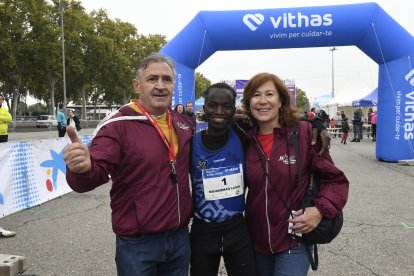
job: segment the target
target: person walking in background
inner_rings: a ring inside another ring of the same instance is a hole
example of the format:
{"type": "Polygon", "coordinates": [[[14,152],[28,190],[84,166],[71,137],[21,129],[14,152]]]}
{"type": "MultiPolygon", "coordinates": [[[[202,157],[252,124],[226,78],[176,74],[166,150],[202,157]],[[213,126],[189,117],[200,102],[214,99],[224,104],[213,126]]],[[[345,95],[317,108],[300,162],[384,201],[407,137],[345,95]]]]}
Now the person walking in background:
{"type": "Polygon", "coordinates": [[[361,138],[361,136],[360,136],[362,131],[361,129],[362,127],[361,114],[359,111],[359,109],[355,110],[354,112],[352,121],[353,125],[353,132],[354,136],[353,140],[350,141],[353,142],[360,142],[361,138]]]}
{"type": "Polygon", "coordinates": [[[334,115],[335,125],[335,133],[334,138],[336,137],[336,133],[338,133],[338,137],[341,137],[340,131],[342,127],[342,117],[340,112],[338,111],[337,110],[335,117],[334,115]]]}
{"type": "Polygon", "coordinates": [[[180,103],[176,105],[174,109],[176,111],[181,114],[185,116],[185,109],[183,105],[183,104],[180,103]]]}
{"type": "Polygon", "coordinates": [[[245,182],[244,184],[246,136],[235,124],[231,124],[235,109],[236,91],[226,83],[216,83],[207,88],[205,95],[204,113],[207,119],[208,129],[196,133],[193,138],[192,148],[191,169],[192,183],[195,206],[195,214],[191,228],[190,236],[191,242],[191,256],[190,269],[191,275],[217,276],[222,255],[229,276],[256,275],[254,258],[254,254],[243,212],[245,211],[245,182]]]}
{"type": "Polygon", "coordinates": [[[341,143],[346,144],[347,144],[348,133],[350,128],[348,122],[348,118],[344,117],[342,119],[341,131],[342,133],[342,138],[341,143]]]}
{"type": "MultiPolygon", "coordinates": [[[[330,128],[334,128],[335,126],[335,122],[334,118],[331,118],[330,121],[329,126],[330,128]]],[[[335,135],[334,138],[336,137],[335,135]]]]}
{"type": "Polygon", "coordinates": [[[308,113],[308,119],[313,119],[315,116],[316,115],[315,111],[315,107],[313,107],[309,110],[311,111],[308,113]]]}
{"type": "Polygon", "coordinates": [[[62,103],[61,103],[58,105],[57,116],[58,127],[57,125],[58,133],[58,137],[64,137],[66,133],[67,120],[66,119],[63,108],[64,108],[64,104],[62,103]]]}
{"type": "Polygon", "coordinates": [[[372,125],[371,121],[373,110],[374,109],[370,108],[369,107],[367,117],[368,119],[367,124],[368,122],[367,137],[368,139],[370,136],[370,132],[371,134],[371,138],[372,136],[372,125]]]}
{"type": "Polygon", "coordinates": [[[348,195],[349,183],[344,173],[326,158],[320,158],[312,147],[312,125],[307,122],[299,121],[299,116],[296,110],[290,106],[290,93],[281,79],[271,73],[260,73],[251,78],[244,88],[243,105],[252,118],[254,127],[248,134],[249,141],[246,156],[246,173],[249,190],[247,194],[246,209],[246,218],[255,251],[258,274],[267,276],[286,275],[307,275],[310,264],[305,246],[300,237],[294,236],[290,232],[301,233],[307,233],[313,230],[320,222],[323,216],[332,218],[344,208],[348,195]],[[311,174],[315,172],[321,179],[321,188],[315,202],[315,206],[306,208],[304,213],[300,206],[301,199],[309,187],[311,174]],[[290,142],[294,126],[297,126],[297,137],[300,156],[295,156],[294,146],[290,142]],[[297,158],[301,160],[301,176],[302,183],[298,183],[297,158]],[[289,229],[289,222],[295,224],[289,229]],[[289,219],[290,216],[298,216],[294,219],[289,219]]]}
{"type": "Polygon", "coordinates": [[[74,110],[70,109],[68,113],[67,123],[68,127],[69,125],[73,127],[78,131],[80,131],[81,130],[80,121],[78,117],[76,115],[74,110]]]}
{"type": "Polygon", "coordinates": [[[0,143],[4,142],[8,142],[8,124],[12,119],[12,117],[7,108],[3,106],[5,98],[3,95],[0,95],[0,143]]]}
{"type": "Polygon", "coordinates": [[[188,276],[190,256],[190,243],[188,225],[193,211],[189,180],[190,158],[190,147],[192,136],[192,128],[187,119],[170,110],[176,76],[176,71],[172,60],[160,54],[153,54],[144,58],[136,73],[136,78],[131,82],[140,99],[122,107],[98,128],[89,148],[78,138],[74,129],[70,125],[67,131],[72,143],[65,148],[63,157],[67,166],[66,177],[68,185],[76,192],[87,192],[112,180],[111,196],[112,222],[113,231],[116,235],[116,251],[115,258],[118,275],[169,275],[188,276]]]}
{"type": "Polygon", "coordinates": [[[185,116],[192,122],[194,127],[196,126],[196,116],[193,111],[193,103],[190,101],[189,100],[186,104],[185,112],[185,116]]]}
{"type": "Polygon", "coordinates": [[[373,111],[371,115],[372,134],[372,141],[376,142],[376,136],[377,120],[377,112],[375,111],[373,111]]]}

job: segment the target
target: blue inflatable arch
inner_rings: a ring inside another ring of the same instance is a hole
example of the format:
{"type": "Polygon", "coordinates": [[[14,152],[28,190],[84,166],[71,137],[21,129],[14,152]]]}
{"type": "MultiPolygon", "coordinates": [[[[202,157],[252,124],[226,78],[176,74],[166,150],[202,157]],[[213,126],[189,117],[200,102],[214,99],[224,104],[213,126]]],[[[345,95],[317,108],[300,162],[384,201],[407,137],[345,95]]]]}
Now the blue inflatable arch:
{"type": "Polygon", "coordinates": [[[392,18],[377,3],[276,9],[227,11],[200,11],[186,27],[163,48],[161,52],[175,59],[177,66],[177,77],[174,98],[175,103],[193,100],[195,69],[217,51],[238,50],[346,46],[355,45],[379,65],[377,142],[376,157],[381,160],[391,162],[407,159],[414,159],[413,141],[414,137],[414,71],[411,58],[414,64],[414,38],[392,18]]]}

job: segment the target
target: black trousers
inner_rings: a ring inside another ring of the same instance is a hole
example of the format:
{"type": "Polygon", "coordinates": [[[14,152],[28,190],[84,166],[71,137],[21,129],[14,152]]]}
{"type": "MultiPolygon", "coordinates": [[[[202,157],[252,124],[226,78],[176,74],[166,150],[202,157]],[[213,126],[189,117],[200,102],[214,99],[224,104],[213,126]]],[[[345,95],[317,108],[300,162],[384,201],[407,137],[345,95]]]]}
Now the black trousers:
{"type": "Polygon", "coordinates": [[[190,235],[191,249],[190,274],[196,276],[217,276],[222,255],[223,257],[226,269],[229,276],[250,276],[257,275],[255,263],[254,253],[244,216],[240,215],[228,221],[218,223],[210,222],[206,222],[197,218],[193,219],[190,235]]]}
{"type": "Polygon", "coordinates": [[[59,123],[57,128],[58,130],[58,137],[64,137],[66,133],[66,127],[61,127],[59,123]]]}
{"type": "Polygon", "coordinates": [[[0,135],[0,143],[7,142],[8,142],[8,135],[7,134],[5,135],[0,135]]]}
{"type": "Polygon", "coordinates": [[[375,139],[376,139],[376,130],[377,124],[372,124],[372,138],[375,139]]]}

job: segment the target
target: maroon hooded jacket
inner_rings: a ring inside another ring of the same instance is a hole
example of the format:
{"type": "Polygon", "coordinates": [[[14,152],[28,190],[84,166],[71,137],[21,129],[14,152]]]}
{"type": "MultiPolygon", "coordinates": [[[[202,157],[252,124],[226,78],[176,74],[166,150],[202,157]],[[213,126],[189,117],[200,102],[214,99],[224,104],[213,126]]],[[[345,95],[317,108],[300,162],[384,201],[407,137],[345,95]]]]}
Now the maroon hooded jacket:
{"type": "Polygon", "coordinates": [[[298,128],[298,142],[301,161],[301,171],[302,187],[298,182],[295,151],[293,145],[289,143],[291,132],[291,127],[275,128],[273,146],[271,151],[270,158],[263,158],[252,136],[256,134],[258,129],[253,129],[249,134],[249,144],[246,155],[246,171],[248,186],[246,209],[246,217],[255,250],[262,254],[273,254],[285,251],[298,245],[300,241],[291,237],[288,233],[288,221],[290,210],[299,210],[301,199],[309,185],[311,173],[315,171],[320,176],[321,180],[319,195],[315,201],[315,205],[324,217],[333,218],[346,204],[348,193],[349,183],[343,172],[326,158],[319,157],[311,146],[312,132],[312,126],[307,122],[301,121],[298,128]],[[266,177],[265,170],[271,180],[266,177]],[[291,175],[289,178],[289,170],[291,175]]]}
{"type": "Polygon", "coordinates": [[[66,178],[69,185],[73,190],[81,193],[89,191],[107,182],[112,178],[112,187],[110,192],[111,200],[113,232],[117,235],[129,235],[170,231],[188,225],[192,212],[192,202],[189,185],[189,168],[190,142],[192,135],[192,129],[189,121],[183,116],[171,110],[173,124],[177,134],[179,143],[176,161],[177,184],[172,181],[168,150],[154,127],[143,114],[139,114],[129,106],[124,106],[111,118],[118,118],[128,116],[134,116],[127,120],[112,121],[102,127],[92,141],[90,149],[92,164],[92,170],[84,174],[76,174],[67,170],[66,178]]]}

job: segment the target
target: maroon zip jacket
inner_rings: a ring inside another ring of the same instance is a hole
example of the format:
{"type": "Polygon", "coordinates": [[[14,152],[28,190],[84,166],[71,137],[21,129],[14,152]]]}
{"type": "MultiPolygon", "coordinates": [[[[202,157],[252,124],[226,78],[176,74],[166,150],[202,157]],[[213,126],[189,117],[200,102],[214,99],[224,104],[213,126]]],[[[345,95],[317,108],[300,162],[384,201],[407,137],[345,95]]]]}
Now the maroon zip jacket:
{"type": "Polygon", "coordinates": [[[249,143],[246,155],[246,171],[248,186],[246,209],[246,217],[255,250],[262,254],[272,254],[285,251],[298,245],[300,240],[291,238],[288,233],[288,224],[289,210],[300,210],[300,201],[309,185],[310,176],[312,171],[317,172],[321,179],[320,191],[315,203],[319,211],[328,218],[333,218],[346,204],[348,193],[349,183],[343,172],[325,158],[319,157],[311,146],[312,128],[310,123],[301,121],[298,128],[298,140],[302,171],[302,188],[298,182],[295,151],[293,145],[288,142],[291,135],[291,127],[274,128],[274,140],[270,158],[263,158],[252,136],[258,132],[256,128],[249,133],[249,143]],[[271,180],[270,182],[265,174],[265,169],[271,180]],[[291,178],[289,178],[289,166],[290,168],[291,178]]]}
{"type": "Polygon", "coordinates": [[[168,150],[155,128],[146,118],[143,114],[139,114],[129,106],[124,106],[112,117],[135,116],[135,119],[123,120],[110,122],[101,128],[92,142],[90,149],[92,164],[92,170],[84,174],[76,174],[67,170],[66,177],[69,186],[74,190],[81,193],[89,191],[107,182],[112,178],[112,187],[110,192],[111,200],[113,232],[117,235],[127,235],[162,232],[174,230],[188,225],[192,211],[192,202],[189,185],[189,168],[190,142],[192,135],[192,129],[188,120],[183,116],[171,110],[173,124],[178,136],[179,145],[178,149],[176,171],[178,179],[178,185],[172,181],[168,150]]]}

